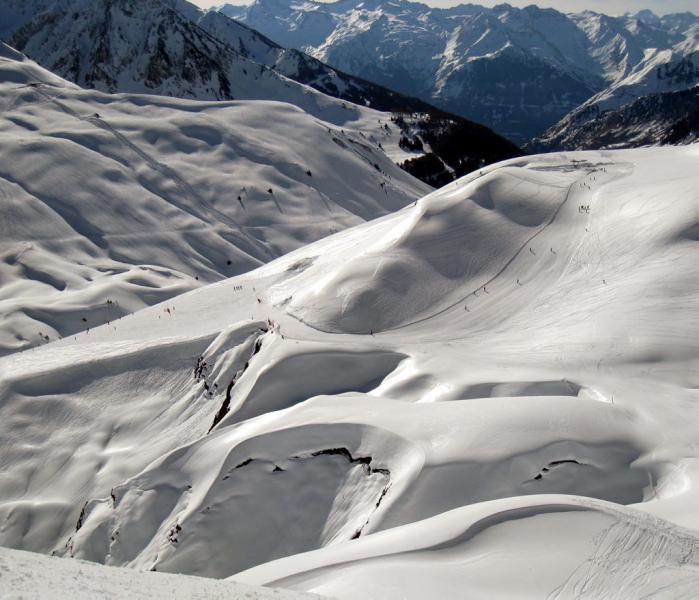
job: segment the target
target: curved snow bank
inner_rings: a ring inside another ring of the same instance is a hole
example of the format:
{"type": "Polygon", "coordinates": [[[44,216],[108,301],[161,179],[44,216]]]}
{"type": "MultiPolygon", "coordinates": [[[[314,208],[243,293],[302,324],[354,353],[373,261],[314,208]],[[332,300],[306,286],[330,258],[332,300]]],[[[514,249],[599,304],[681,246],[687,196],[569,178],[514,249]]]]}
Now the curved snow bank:
{"type": "Polygon", "coordinates": [[[555,496],[538,496],[497,501],[459,509],[425,521],[371,536],[357,542],[276,561],[237,575],[234,580],[252,583],[272,583],[296,590],[311,590],[344,599],[377,597],[409,599],[461,597],[465,588],[470,598],[516,597],[521,598],[588,598],[691,597],[699,593],[699,541],[694,533],[638,511],[585,499],[555,496]]]}
{"type": "Polygon", "coordinates": [[[331,270],[321,261],[310,267],[299,279],[301,291],[294,295],[288,306],[289,313],[322,331],[364,334],[394,328],[416,318],[428,311],[437,311],[471,288],[477,288],[492,279],[503,266],[552,219],[568,197],[569,190],[576,178],[553,172],[527,172],[521,169],[503,167],[467,185],[450,185],[422,200],[408,214],[386,219],[359,253],[349,260],[336,263],[331,270]],[[315,281],[312,285],[303,286],[309,280],[315,281]]]}
{"type": "Polygon", "coordinates": [[[506,497],[554,493],[590,496],[627,504],[645,500],[657,475],[651,465],[635,465],[642,454],[641,433],[630,434],[636,427],[629,415],[591,400],[555,397],[502,399],[492,408],[489,400],[453,402],[434,405],[408,404],[355,393],[314,398],[292,408],[247,421],[236,427],[221,427],[215,434],[173,452],[134,478],[113,488],[108,499],[87,502],[68,546],[72,556],[111,564],[223,577],[276,558],[347,541],[369,533],[410,523],[458,507],[506,497]],[[566,427],[555,423],[564,419],[571,421],[566,427]],[[230,550],[230,540],[236,540],[235,550],[230,550]]]}
{"type": "Polygon", "coordinates": [[[315,396],[332,394],[337,395],[350,392],[369,392],[378,387],[387,375],[393,372],[406,356],[399,353],[392,352],[352,350],[344,351],[324,345],[311,345],[299,344],[291,351],[283,345],[277,344],[259,358],[264,366],[254,374],[254,380],[237,389],[240,399],[234,408],[232,416],[224,421],[222,425],[228,425],[286,408],[315,396]]]}

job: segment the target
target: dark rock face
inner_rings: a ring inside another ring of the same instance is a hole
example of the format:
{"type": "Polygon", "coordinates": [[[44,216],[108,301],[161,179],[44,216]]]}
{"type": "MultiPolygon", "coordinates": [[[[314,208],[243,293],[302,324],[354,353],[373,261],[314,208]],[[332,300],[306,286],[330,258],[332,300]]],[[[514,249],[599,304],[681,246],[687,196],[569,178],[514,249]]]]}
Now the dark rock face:
{"type": "Polygon", "coordinates": [[[699,139],[699,86],[688,90],[649,95],[640,98],[620,108],[596,112],[594,117],[570,122],[563,127],[554,131],[552,135],[532,142],[526,148],[533,152],[644,147],[651,145],[684,144],[691,143],[699,139]]]}
{"type": "Polygon", "coordinates": [[[681,59],[657,66],[657,75],[665,87],[654,91],[668,91],[667,82],[684,78],[686,88],[692,85],[691,67],[681,64],[698,42],[698,17],[690,13],[658,17],[649,11],[615,17],[588,11],[578,14],[566,14],[532,5],[521,9],[505,3],[490,7],[467,4],[442,9],[415,2],[398,3],[381,0],[349,0],[327,4],[319,2],[290,3],[279,0],[256,0],[248,6],[224,6],[221,11],[256,28],[286,46],[299,48],[346,72],[367,78],[409,96],[417,97],[450,112],[485,125],[520,144],[540,135],[596,94],[633,73],[645,71],[648,52],[671,51],[681,59]]]}

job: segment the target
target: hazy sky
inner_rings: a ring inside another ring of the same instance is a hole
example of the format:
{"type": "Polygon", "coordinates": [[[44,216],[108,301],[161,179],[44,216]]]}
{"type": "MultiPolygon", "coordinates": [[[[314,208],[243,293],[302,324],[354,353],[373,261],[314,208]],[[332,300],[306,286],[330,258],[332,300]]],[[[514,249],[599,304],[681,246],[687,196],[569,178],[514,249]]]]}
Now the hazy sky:
{"type": "MultiPolygon", "coordinates": [[[[524,6],[532,4],[543,6],[552,7],[564,12],[589,9],[610,14],[616,14],[648,8],[659,14],[689,11],[699,14],[699,0],[539,0],[535,1],[529,0],[510,0],[509,4],[516,6],[524,6]]],[[[248,0],[193,0],[198,6],[209,7],[227,2],[235,4],[249,4],[248,0]]],[[[449,6],[466,3],[459,0],[421,0],[427,4],[434,6],[449,6]]],[[[490,6],[502,3],[504,0],[472,0],[472,3],[490,6]]]]}

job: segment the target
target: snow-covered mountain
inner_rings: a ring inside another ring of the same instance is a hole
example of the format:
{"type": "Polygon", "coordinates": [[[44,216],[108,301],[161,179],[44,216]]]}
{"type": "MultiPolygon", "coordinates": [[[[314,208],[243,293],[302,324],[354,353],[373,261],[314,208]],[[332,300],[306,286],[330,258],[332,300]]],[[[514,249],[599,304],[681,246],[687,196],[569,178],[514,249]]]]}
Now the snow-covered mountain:
{"type": "Polygon", "coordinates": [[[569,114],[538,138],[532,141],[529,146],[540,151],[600,148],[610,145],[630,147],[651,143],[665,143],[676,136],[671,133],[673,122],[689,118],[696,109],[695,95],[691,90],[699,86],[699,50],[685,54],[671,51],[647,51],[642,61],[627,75],[591,98],[569,114]],[[643,133],[644,121],[648,129],[643,133]]]}
{"type": "MultiPolygon", "coordinates": [[[[689,13],[657,17],[648,11],[616,18],[593,12],[567,15],[554,10],[531,6],[520,9],[504,4],[489,8],[470,4],[441,9],[418,3],[377,0],[341,0],[330,3],[309,1],[257,0],[248,6],[225,5],[220,11],[246,23],[285,46],[299,48],[348,73],[354,73],[482,123],[520,143],[539,135],[581,104],[610,86],[619,85],[626,78],[650,68],[648,83],[654,93],[675,89],[657,66],[673,70],[684,60],[690,60],[699,43],[699,17],[689,13]]],[[[685,88],[698,81],[699,65],[693,62],[692,74],[683,84],[685,88]]]]}
{"type": "Polygon", "coordinates": [[[128,569],[106,568],[83,561],[69,560],[0,547],[0,571],[2,575],[2,594],[4,599],[51,600],[112,600],[116,598],[127,598],[131,600],[320,600],[319,596],[259,586],[252,586],[233,582],[158,573],[138,573],[128,569]]]}
{"type": "Polygon", "coordinates": [[[389,95],[389,91],[345,75],[296,50],[286,50],[248,27],[215,12],[206,12],[183,0],[64,0],[57,2],[50,0],[3,0],[0,4],[3,20],[0,33],[7,41],[53,72],[82,86],[109,92],[153,93],[204,100],[227,100],[235,98],[259,99],[268,98],[293,100],[279,73],[302,83],[310,83],[325,94],[343,88],[348,100],[373,106],[373,93],[389,95]]]}
{"type": "Polygon", "coordinates": [[[699,592],[699,452],[696,442],[699,336],[697,248],[699,241],[699,145],[680,148],[542,155],[496,164],[436,191],[400,211],[323,239],[250,272],[188,293],[90,331],[0,359],[0,544],[136,568],[266,583],[343,598],[463,598],[516,598],[695,597],[699,592]]]}
{"type": "Polygon", "coordinates": [[[398,157],[402,153],[399,128],[376,123],[386,114],[335,100],[308,89],[308,106],[320,119],[289,104],[267,101],[200,102],[142,95],[110,95],[79,88],[53,75],[6,46],[0,45],[0,277],[0,355],[90,328],[207,283],[248,271],[304,244],[403,207],[431,189],[398,168],[378,144],[398,157]]]}
{"type": "MultiPolygon", "coordinates": [[[[158,0],[31,0],[1,0],[0,7],[3,23],[0,34],[5,40],[49,70],[81,86],[107,92],[148,93],[200,100],[269,99],[297,103],[304,90],[254,59],[275,62],[280,48],[239,24],[236,29],[237,39],[225,41],[218,39],[187,17],[202,18],[204,13],[186,2],[169,3],[158,0]]],[[[215,31],[220,20],[231,21],[213,16],[204,19],[215,31]]]]}
{"type": "Polygon", "coordinates": [[[520,151],[515,145],[491,131],[454,115],[446,115],[425,103],[338,71],[297,50],[283,48],[255,31],[215,11],[206,12],[183,0],[0,0],[0,37],[52,72],[81,86],[111,93],[146,93],[201,100],[274,100],[292,103],[317,117],[324,118],[325,95],[387,112],[379,117],[385,124],[395,113],[405,113],[400,120],[393,116],[394,122],[415,119],[421,124],[419,133],[408,127],[403,134],[407,141],[420,134],[424,139],[419,152],[398,153],[399,162],[431,154],[430,169],[413,167],[409,170],[431,183],[450,181],[476,167],[519,155],[520,151]]]}
{"type": "Polygon", "coordinates": [[[544,135],[527,145],[527,149],[534,152],[615,148],[625,148],[671,144],[688,144],[699,140],[699,85],[686,90],[643,96],[617,108],[601,111],[593,118],[587,118],[576,113],[563,120],[544,135]]]}

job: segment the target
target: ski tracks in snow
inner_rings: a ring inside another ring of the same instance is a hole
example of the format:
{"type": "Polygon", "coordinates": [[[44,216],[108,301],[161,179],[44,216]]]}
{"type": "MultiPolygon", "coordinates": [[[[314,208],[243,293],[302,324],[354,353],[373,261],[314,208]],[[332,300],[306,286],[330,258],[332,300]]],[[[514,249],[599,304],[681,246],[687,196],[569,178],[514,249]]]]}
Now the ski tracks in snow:
{"type": "Polygon", "coordinates": [[[605,513],[613,519],[613,523],[599,534],[595,540],[595,549],[592,555],[572,572],[563,584],[548,596],[548,600],[618,600],[662,598],[683,599],[691,600],[699,597],[699,540],[694,536],[649,515],[637,516],[629,511],[605,509],[605,513]]]}
{"type": "MultiPolygon", "coordinates": [[[[585,175],[575,180],[569,185],[565,196],[547,222],[522,243],[522,244],[497,272],[489,279],[481,284],[476,288],[449,305],[427,316],[380,331],[374,333],[385,333],[403,329],[426,322],[434,318],[442,315],[460,306],[470,298],[477,297],[479,291],[483,290],[500,278],[524,251],[529,247],[532,242],[548,230],[555,221],[563,209],[574,195],[577,186],[591,174],[601,172],[596,169],[592,169],[587,171],[585,175]]],[[[611,180],[624,176],[628,173],[622,172],[612,174],[611,180]]]]}

